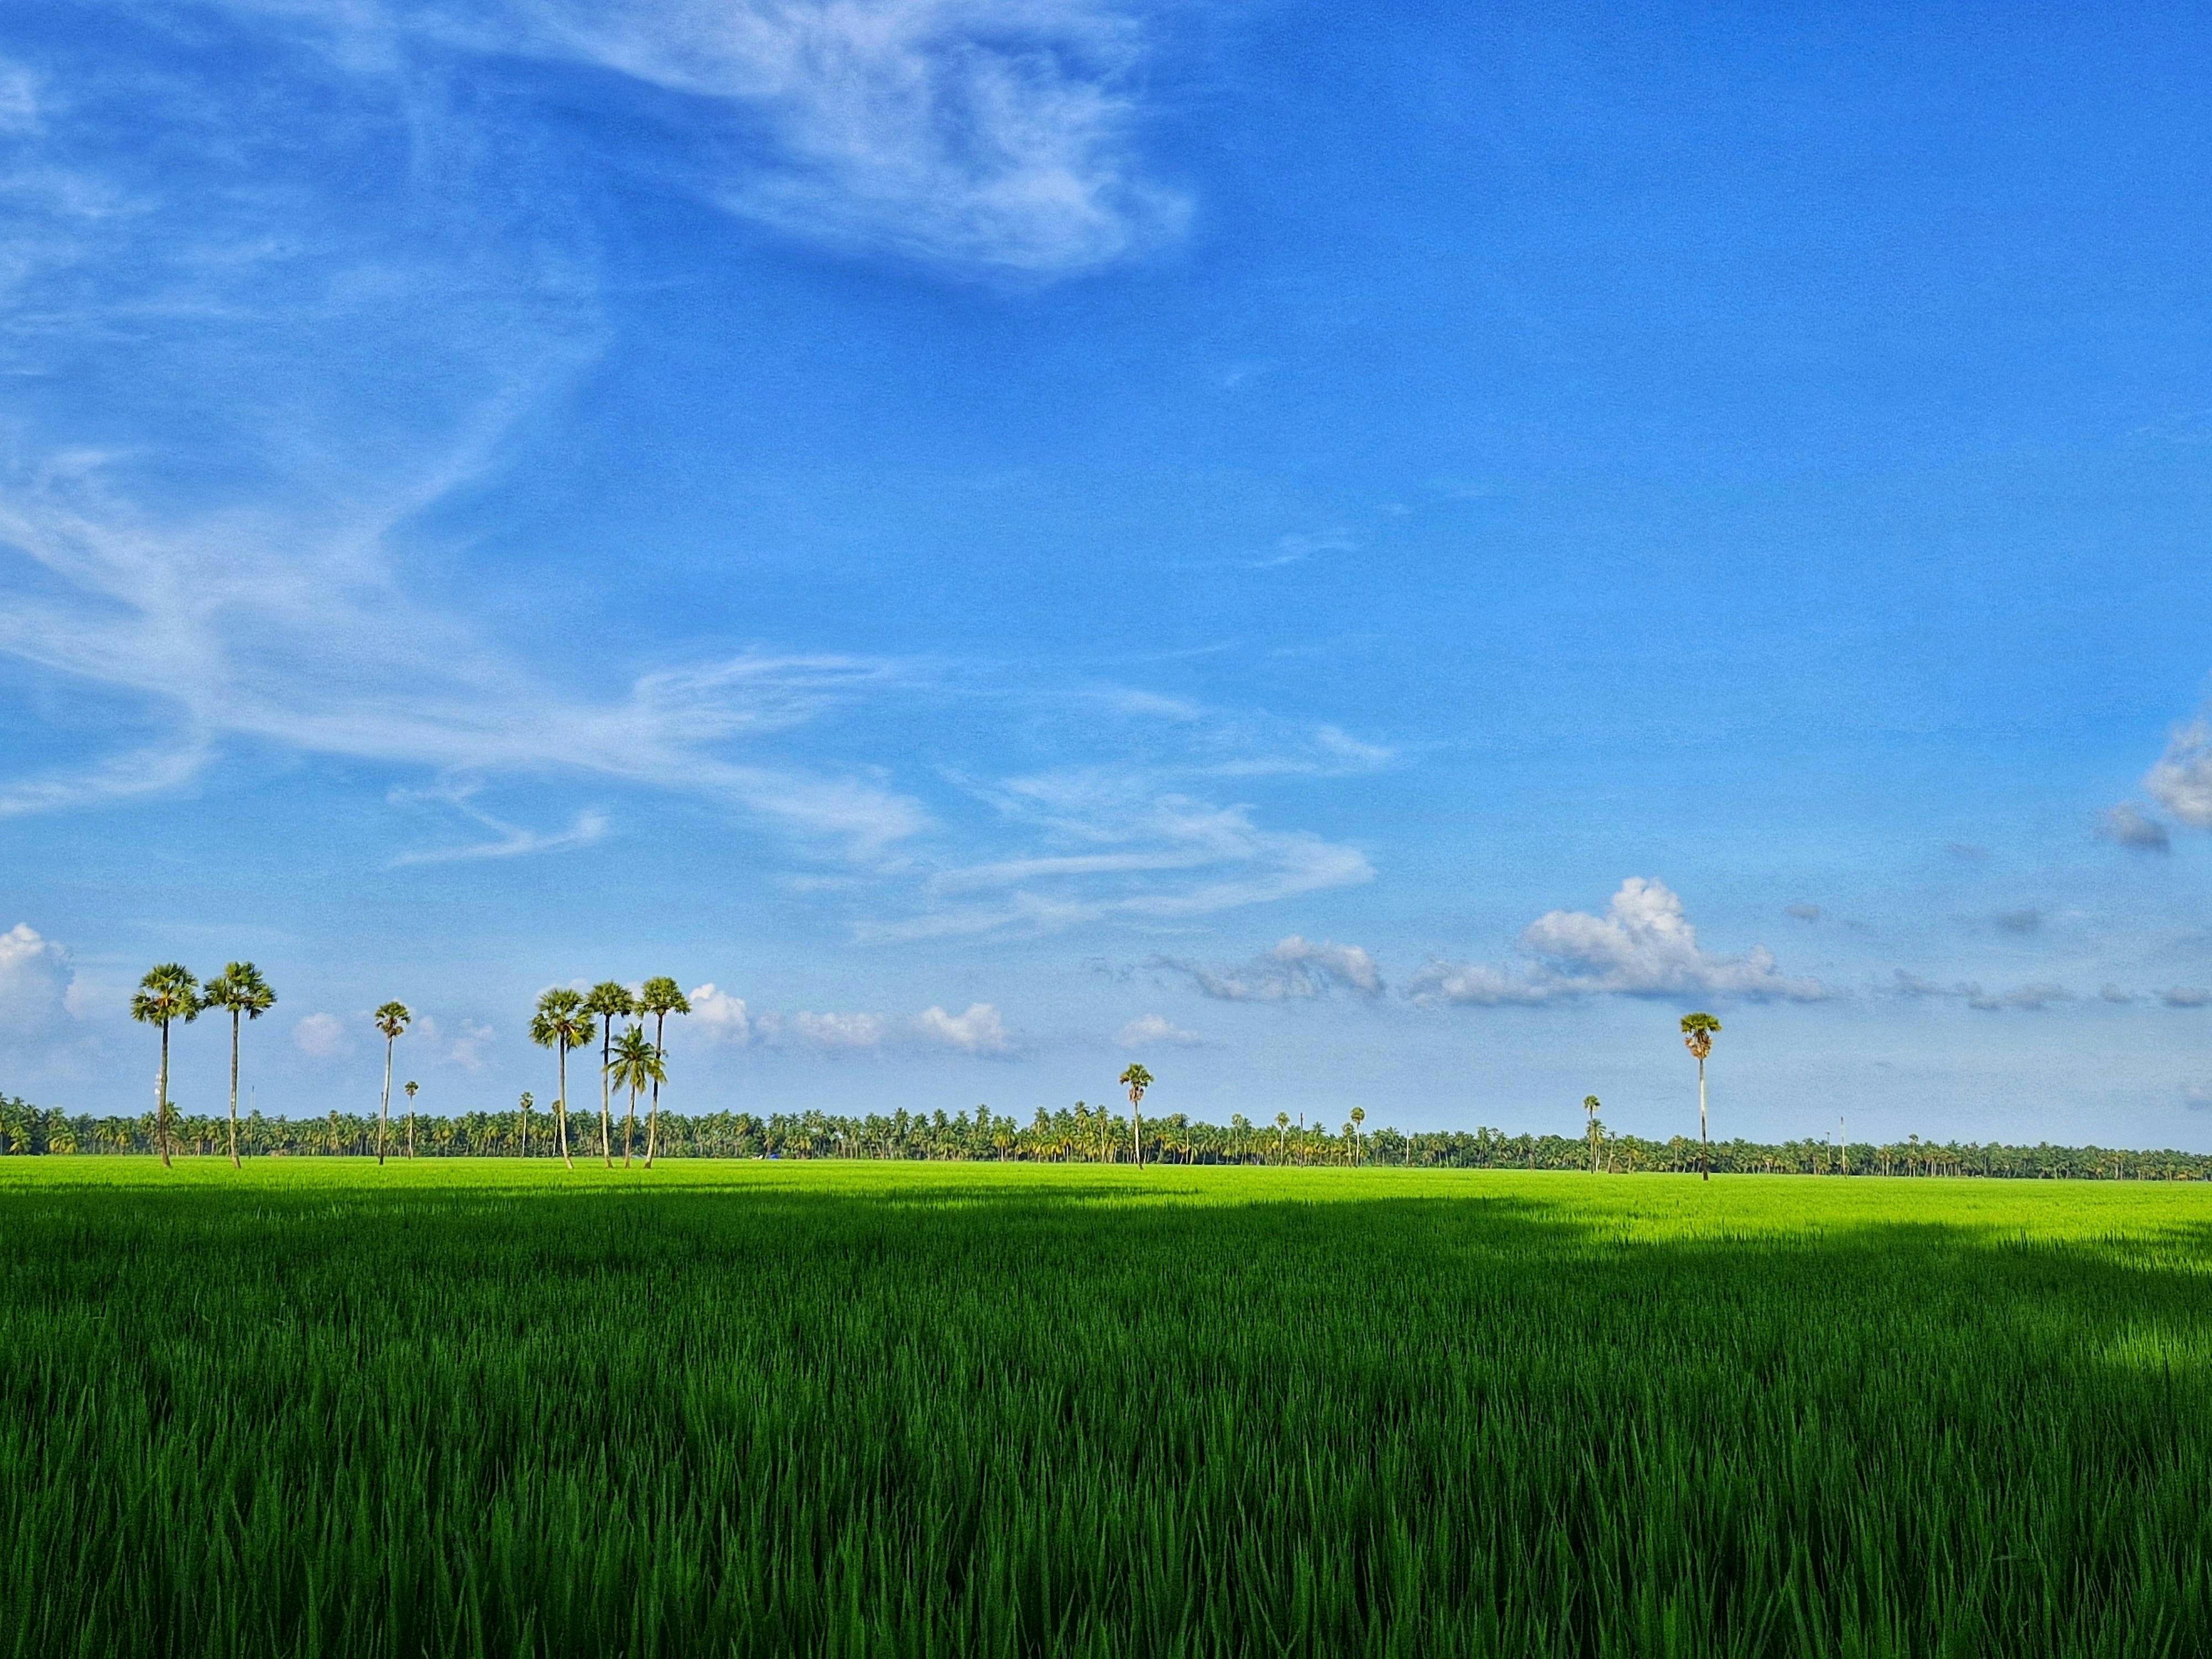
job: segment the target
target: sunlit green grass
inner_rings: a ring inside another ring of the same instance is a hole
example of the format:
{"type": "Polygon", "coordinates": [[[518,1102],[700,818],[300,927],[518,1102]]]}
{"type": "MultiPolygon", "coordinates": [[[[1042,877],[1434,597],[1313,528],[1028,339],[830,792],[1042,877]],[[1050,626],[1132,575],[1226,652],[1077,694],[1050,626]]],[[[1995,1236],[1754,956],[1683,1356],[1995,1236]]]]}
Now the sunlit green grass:
{"type": "Polygon", "coordinates": [[[2212,1190],[2193,1185],[1673,1177],[871,1164],[666,1165],[648,1174],[506,1162],[156,1164],[112,1158],[0,1160],[0,1651],[233,1653],[2189,1654],[2212,1651],[2212,1190]]]}

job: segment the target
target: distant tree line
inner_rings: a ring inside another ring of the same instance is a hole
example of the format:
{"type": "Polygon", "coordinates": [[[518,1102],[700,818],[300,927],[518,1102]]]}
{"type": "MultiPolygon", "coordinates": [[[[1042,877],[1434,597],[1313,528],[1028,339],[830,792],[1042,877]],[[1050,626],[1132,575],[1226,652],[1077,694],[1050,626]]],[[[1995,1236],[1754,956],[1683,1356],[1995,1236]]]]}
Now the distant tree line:
{"type": "MultiPolygon", "coordinates": [[[[851,1158],[1130,1164],[1133,1157],[1130,1121],[1120,1108],[1080,1103],[1058,1111],[1040,1108],[1028,1121],[993,1111],[838,1115],[659,1112],[658,1153],[661,1158],[851,1158]]],[[[1305,1126],[1279,1114],[1277,1121],[1254,1123],[1239,1114],[1220,1126],[1174,1114],[1145,1120],[1142,1131],[1146,1161],[1170,1164],[1591,1170],[1594,1141],[1589,1135],[1515,1134],[1495,1129],[1423,1132],[1305,1126]]],[[[2160,1180],[2212,1179],[2212,1155],[2181,1152],[1927,1141],[1915,1136],[1889,1145],[1809,1139],[1768,1145],[1740,1139],[1710,1143],[1710,1165],[1716,1173],[2160,1180]]],[[[74,1115],[0,1095],[0,1154],[147,1154],[159,1150],[155,1114],[131,1117],[74,1115]]],[[[237,1119],[237,1149],[241,1157],[374,1156],[380,1137],[378,1112],[285,1119],[251,1111],[237,1119]]],[[[412,1144],[418,1158],[521,1156],[525,1114],[520,1109],[417,1118],[412,1144]]],[[[1596,1167],[1613,1173],[1698,1170],[1701,1142],[1686,1135],[1663,1140],[1615,1134],[1601,1127],[1595,1139],[1596,1167]]],[[[174,1151],[186,1156],[228,1156],[227,1118],[174,1111],[169,1132],[174,1151]]],[[[559,1126],[542,1107],[529,1112],[529,1157],[559,1157],[559,1126]]],[[[597,1146],[598,1112],[569,1112],[568,1143],[597,1146]]]]}

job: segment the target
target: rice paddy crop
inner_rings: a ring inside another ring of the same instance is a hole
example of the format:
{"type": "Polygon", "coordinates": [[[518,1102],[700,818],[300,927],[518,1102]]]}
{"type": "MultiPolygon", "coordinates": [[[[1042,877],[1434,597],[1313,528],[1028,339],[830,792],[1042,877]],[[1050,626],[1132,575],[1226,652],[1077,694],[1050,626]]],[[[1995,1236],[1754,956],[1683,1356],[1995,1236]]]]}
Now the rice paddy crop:
{"type": "Polygon", "coordinates": [[[680,1165],[629,1174],[469,1161],[376,1168],[343,1159],[183,1167],[58,1157],[0,1166],[0,1652],[46,1654],[1623,1655],[2179,1655],[2212,1652],[2212,1192],[2198,1185],[1788,1179],[862,1164],[680,1165]]]}

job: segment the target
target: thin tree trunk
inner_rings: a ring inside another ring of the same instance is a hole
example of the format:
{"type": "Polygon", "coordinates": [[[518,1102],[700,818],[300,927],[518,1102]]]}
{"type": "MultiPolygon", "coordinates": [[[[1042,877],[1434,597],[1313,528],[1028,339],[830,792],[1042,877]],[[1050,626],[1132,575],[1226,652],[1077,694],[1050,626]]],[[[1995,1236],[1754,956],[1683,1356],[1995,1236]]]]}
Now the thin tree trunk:
{"type": "Polygon", "coordinates": [[[556,1118],[557,1139],[560,1153],[567,1168],[573,1170],[574,1166],[568,1136],[565,1076],[565,1065],[568,1045],[564,1042],[559,1047],[559,1079],[560,1098],[556,1103],[555,1114],[556,1118]]]}
{"type": "Polygon", "coordinates": [[[387,1124],[394,1039],[387,1036],[387,1056],[380,1116],[377,1145],[378,1161],[380,1168],[385,1164],[387,1124]]]}
{"type": "Polygon", "coordinates": [[[230,1158],[235,1170],[241,1167],[238,1151],[236,1104],[239,1072],[240,1015],[239,1009],[233,1007],[233,1040],[231,1058],[228,1132],[230,1158]]]}
{"type": "Polygon", "coordinates": [[[526,1107],[520,1107],[519,1111],[519,1158],[527,1158],[529,1115],[526,1107]]]}
{"type": "MultiPolygon", "coordinates": [[[[649,1170],[653,1167],[657,1148],[658,1103],[659,1079],[655,1079],[653,1083],[648,1121],[648,1135],[643,1167],[649,1170]]],[[[655,1059],[663,1059],[665,1011],[656,1014],[655,1059]]]]}
{"type": "Polygon", "coordinates": [[[416,1156],[415,1138],[416,1110],[410,1097],[407,1117],[406,1142],[406,1157],[410,1160],[416,1156]]]}
{"type": "Polygon", "coordinates": [[[1141,1169],[1143,1164],[1141,1141],[1140,1117],[1136,1103],[1133,1099],[1132,1107],[1133,1146],[1133,1160],[1137,1167],[1141,1169]]]}
{"type": "Polygon", "coordinates": [[[1706,1099],[1705,1064],[1704,1058],[1700,1057],[1698,1062],[1698,1074],[1700,1101],[1701,1179],[1709,1181],[1710,1174],[1706,1099]]]}
{"type": "Polygon", "coordinates": [[[608,1073],[611,1049],[611,1015],[602,1016],[603,1037],[601,1076],[602,1079],[602,1108],[600,1121],[603,1160],[605,1166],[611,1170],[611,1086],[608,1073]]]}
{"type": "Polygon", "coordinates": [[[161,1052],[157,1088],[156,1138],[162,1164],[165,1169],[172,1167],[168,1136],[169,1109],[167,1089],[169,1054],[169,1024],[165,1019],[161,1025],[161,1052]]]}
{"type": "Polygon", "coordinates": [[[631,1165],[637,1091],[633,1082],[629,1091],[629,1109],[625,1123],[625,1155],[623,1166],[627,1170],[631,1165]]]}

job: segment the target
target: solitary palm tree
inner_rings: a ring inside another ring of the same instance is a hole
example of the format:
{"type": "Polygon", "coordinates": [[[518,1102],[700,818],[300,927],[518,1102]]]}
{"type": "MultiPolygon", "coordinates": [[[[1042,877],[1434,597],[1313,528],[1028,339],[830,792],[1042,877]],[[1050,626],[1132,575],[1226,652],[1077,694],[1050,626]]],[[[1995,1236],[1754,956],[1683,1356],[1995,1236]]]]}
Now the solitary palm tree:
{"type": "Polygon", "coordinates": [[[533,1097],[529,1091],[521,1091],[519,1103],[519,1156],[526,1158],[528,1152],[529,1115],[533,1103],[533,1097]]]}
{"type": "Polygon", "coordinates": [[[1287,1130],[1291,1118],[1287,1111],[1279,1111],[1274,1121],[1279,1131],[1279,1156],[1281,1162],[1287,1164],[1287,1130]]]}
{"type": "Polygon", "coordinates": [[[389,1100],[391,1091],[393,1045],[411,1021],[411,1013],[404,1005],[394,1000],[378,1007],[372,1018],[379,1030],[386,1037],[387,1053],[379,1125],[377,1146],[380,1168],[385,1164],[389,1100]]]}
{"type": "Polygon", "coordinates": [[[665,1074],[658,1046],[646,1037],[641,1027],[632,1027],[614,1047],[609,1069],[611,1087],[627,1087],[630,1097],[625,1127],[625,1168],[629,1167],[637,1097],[641,1091],[663,1079],[665,1074]]]}
{"type": "Polygon", "coordinates": [[[1694,1012],[1681,1018],[1680,1028],[1685,1036],[1686,1046],[1698,1060],[1700,1114],[1700,1157],[1701,1179],[1710,1180],[1709,1141],[1707,1126],[1705,1062],[1712,1048],[1712,1036],[1722,1030],[1721,1023],[1708,1012],[1694,1012]]]}
{"type": "Polygon", "coordinates": [[[1362,1107],[1355,1105],[1349,1113],[1353,1146],[1355,1164],[1360,1160],[1360,1130],[1366,1115],[1362,1107]]]}
{"type": "Polygon", "coordinates": [[[1154,1079],[1142,1064],[1131,1064],[1117,1081],[1127,1090],[1130,1101],[1134,1161],[1139,1169],[1143,1166],[1139,1106],[1145,1093],[1154,1079]]]}
{"type": "Polygon", "coordinates": [[[171,1167],[169,1140],[170,1107],[167,1090],[168,1074],[170,1027],[173,1021],[190,1023],[196,1019],[202,1007],[197,978],[180,963],[157,964],[146,974],[132,1000],[131,1012],[134,1020],[159,1025],[161,1032],[161,1057],[157,1082],[156,1139],[163,1167],[171,1167]]]}
{"type": "Polygon", "coordinates": [[[256,967],[251,962],[232,962],[205,984],[201,999],[203,1007],[228,1011],[233,1020],[228,1115],[229,1152],[234,1168],[240,1167],[238,1147],[236,1101],[239,1087],[240,1017],[255,1020],[272,1007],[276,997],[256,967]]]}
{"type": "Polygon", "coordinates": [[[566,1054],[572,1048],[586,1045],[593,1034],[593,1018],[585,1011],[583,997],[571,988],[556,988],[541,994],[530,1029],[531,1037],[540,1046],[557,1048],[559,1062],[559,1095],[553,1105],[558,1152],[569,1169],[574,1167],[568,1136],[565,1076],[566,1054]]]}
{"type": "Polygon", "coordinates": [[[410,1160],[415,1155],[415,1113],[413,1103],[419,1086],[416,1081],[410,1079],[403,1086],[409,1103],[407,1122],[407,1137],[406,1155],[410,1160]]]}
{"type": "Polygon", "coordinates": [[[613,1038],[612,1027],[617,1018],[629,1017],[635,1012],[635,1002],[627,988],[615,981],[603,981],[592,988],[582,1004],[587,1013],[600,1017],[602,1048],[602,1091],[601,1132],[603,1162],[611,1169],[611,1083],[609,1079],[613,1038]]]}
{"type": "Polygon", "coordinates": [[[1594,1095],[1586,1096],[1583,1104],[1588,1120],[1588,1134],[1590,1140],[1592,1155],[1591,1172],[1595,1175],[1598,1172],[1599,1143],[1599,1127],[1596,1116],[1601,1106],[1599,1098],[1594,1095]]]}
{"type": "MultiPolygon", "coordinates": [[[[690,1014],[691,1007],[675,979],[661,975],[645,981],[638,1005],[641,1012],[655,1017],[654,1047],[665,1066],[665,1020],[670,1013],[690,1014]]],[[[653,1085],[644,1166],[649,1170],[653,1164],[657,1148],[658,1098],[661,1079],[656,1077],[653,1085]]]]}

